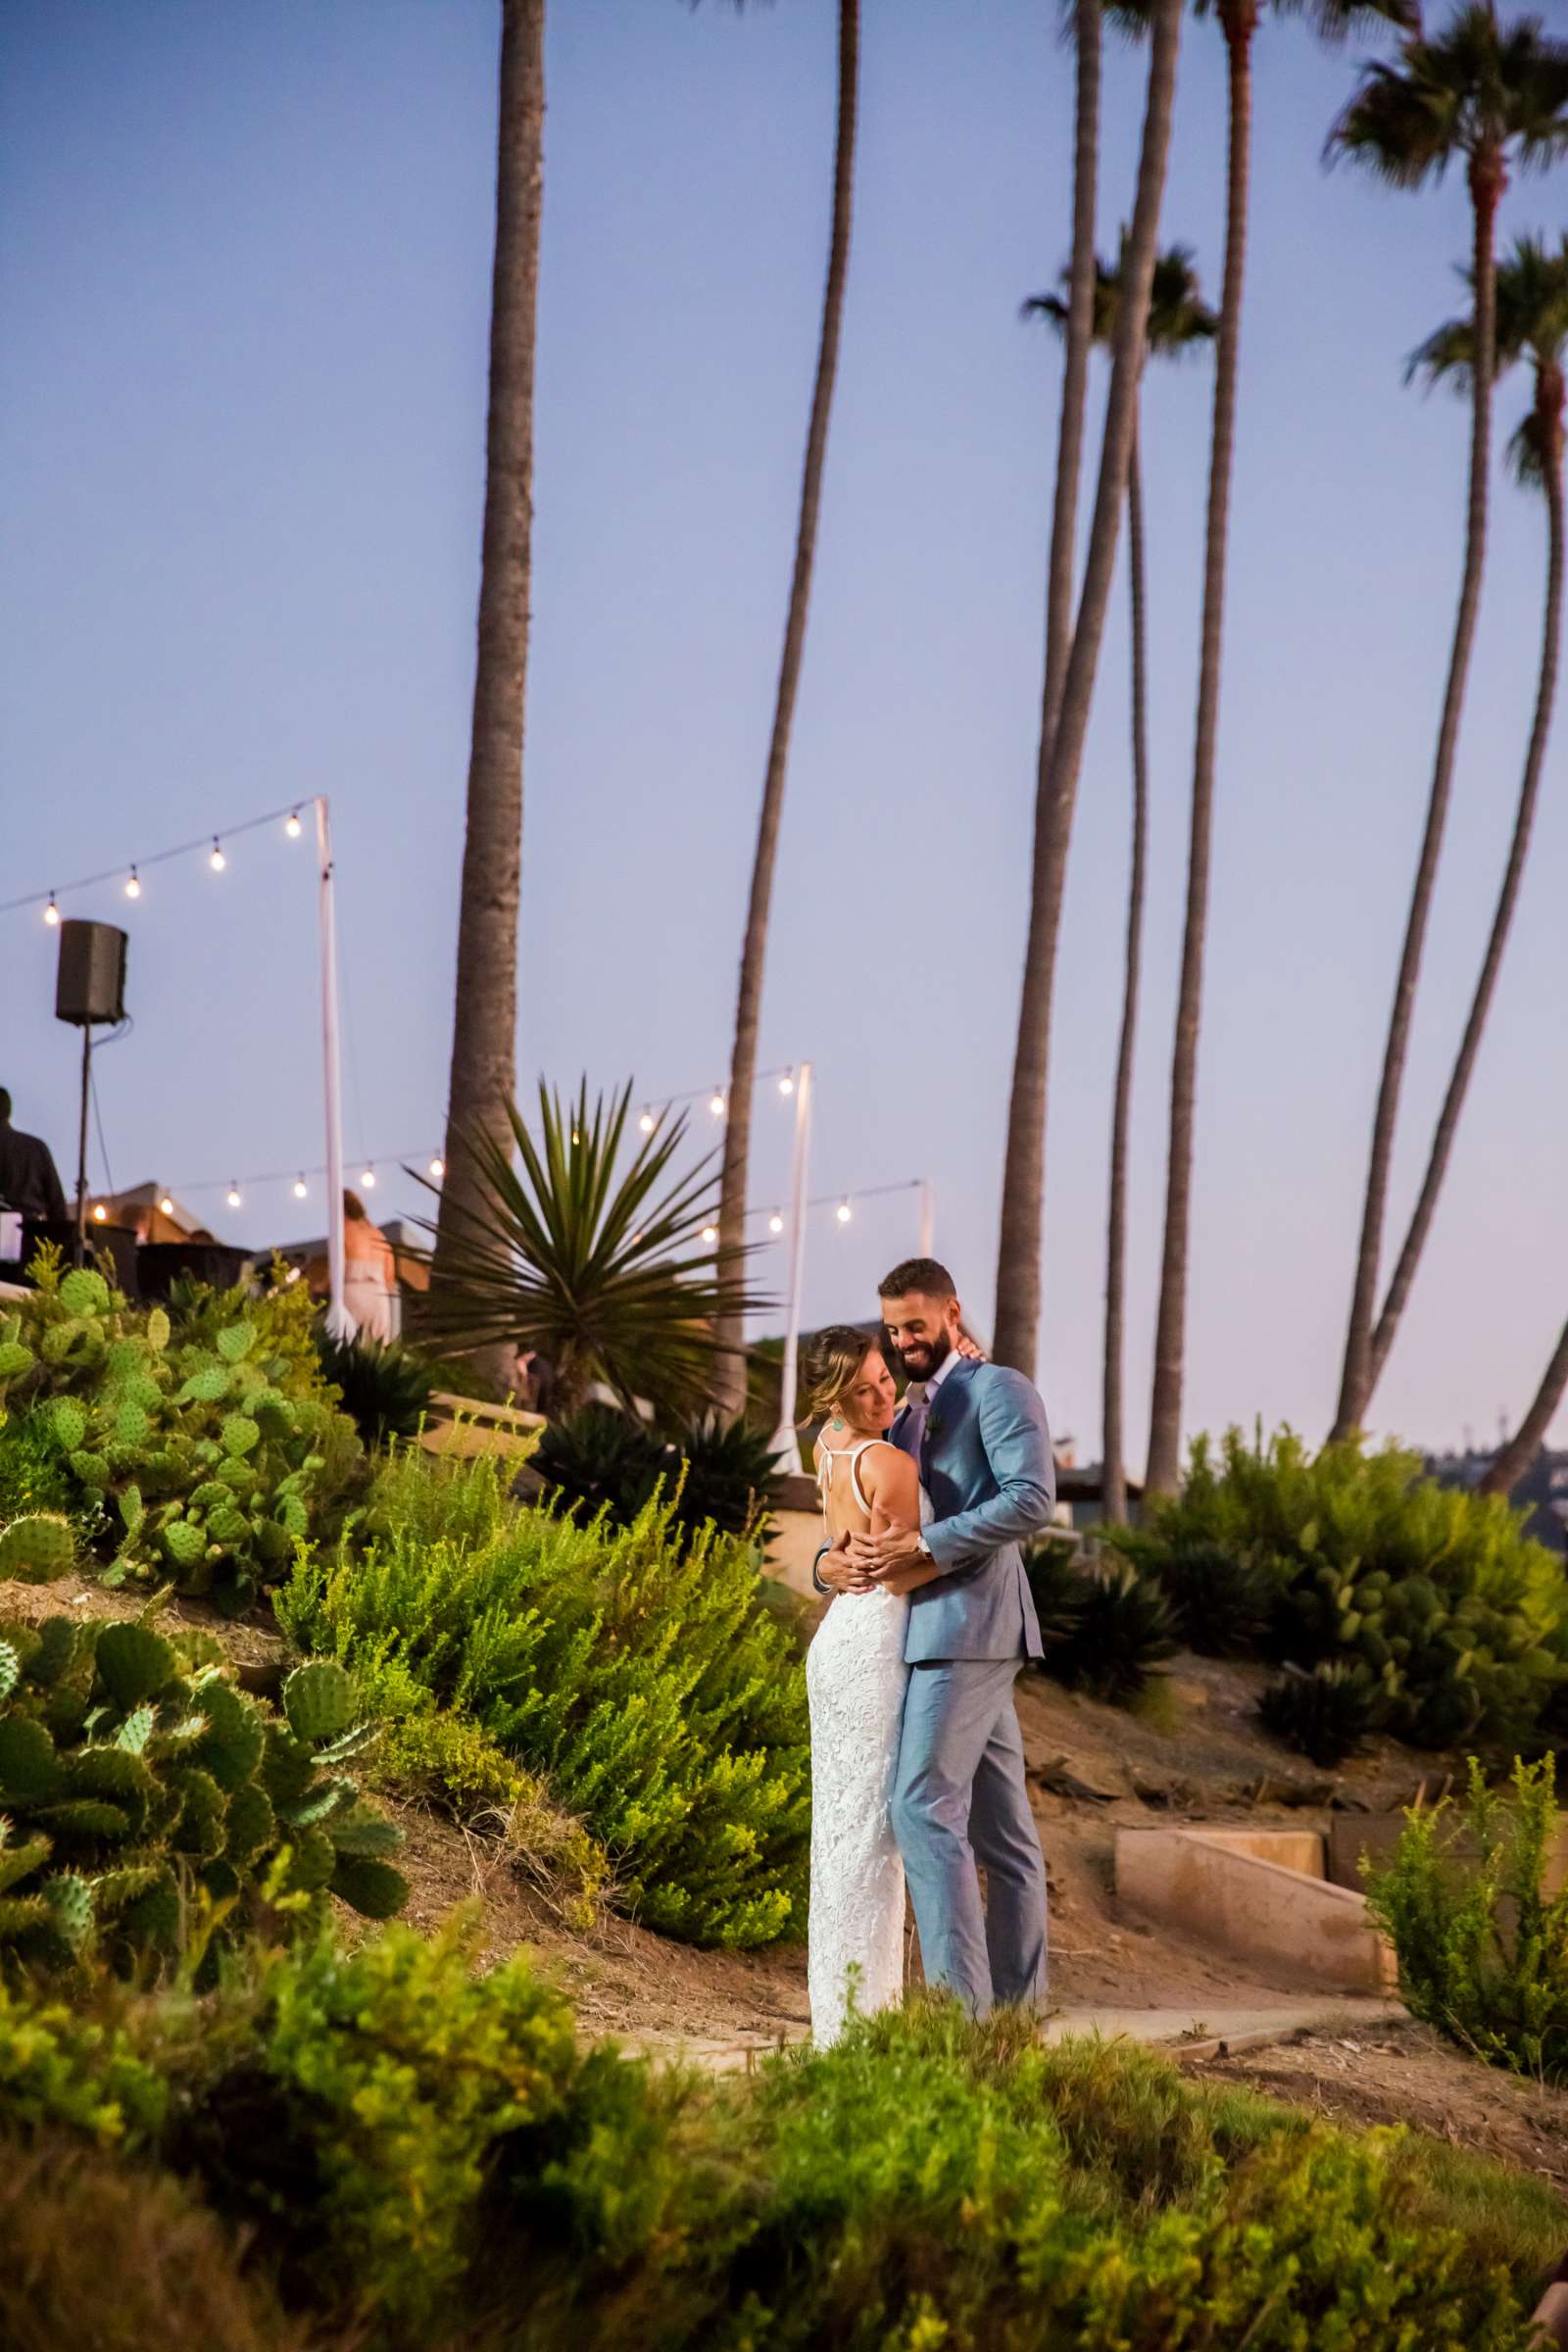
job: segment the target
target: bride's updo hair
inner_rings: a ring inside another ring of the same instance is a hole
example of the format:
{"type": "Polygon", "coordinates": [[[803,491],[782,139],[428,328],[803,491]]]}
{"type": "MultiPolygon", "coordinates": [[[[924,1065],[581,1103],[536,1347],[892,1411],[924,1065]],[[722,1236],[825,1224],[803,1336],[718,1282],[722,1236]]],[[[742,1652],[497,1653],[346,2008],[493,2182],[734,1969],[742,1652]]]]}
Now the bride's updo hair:
{"type": "Polygon", "coordinates": [[[867,1355],[877,1348],[879,1343],[852,1325],[834,1325],[817,1332],[807,1348],[802,1364],[805,1386],[802,1422],[815,1422],[829,1417],[853,1389],[867,1355]]]}

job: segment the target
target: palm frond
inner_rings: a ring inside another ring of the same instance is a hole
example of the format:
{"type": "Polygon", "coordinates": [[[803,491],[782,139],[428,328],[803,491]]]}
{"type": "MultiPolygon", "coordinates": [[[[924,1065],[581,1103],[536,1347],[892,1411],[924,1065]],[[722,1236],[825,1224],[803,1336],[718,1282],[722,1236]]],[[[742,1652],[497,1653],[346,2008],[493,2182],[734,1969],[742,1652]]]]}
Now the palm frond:
{"type": "Polygon", "coordinates": [[[1325,158],[1358,160],[1396,187],[1414,188],[1438,177],[1457,156],[1512,157],[1527,169],[1542,169],[1568,152],[1568,44],[1545,35],[1540,18],[1520,18],[1504,28],[1488,0],[1476,0],[1459,9],[1440,36],[1405,39],[1397,66],[1376,61],[1367,67],[1359,88],[1330,132],[1325,158]]]}
{"type": "MultiPolygon", "coordinates": [[[[585,1080],[570,1105],[541,1081],[537,1133],[530,1132],[514,1102],[508,1107],[512,1152],[482,1133],[469,1137],[481,1184],[479,1207],[452,1212],[455,1250],[420,1309],[421,1326],[450,1347],[478,1347],[503,1342],[534,1348],[551,1360],[563,1398],[569,1402],[602,1383],[629,1407],[638,1398],[676,1415],[698,1410],[707,1396],[719,1316],[746,1313],[764,1302],[742,1278],[719,1273],[713,1250],[700,1236],[716,1215],[716,1152],[682,1173],[675,1164],[686,1139],[686,1115],[668,1117],[640,1143],[623,1168],[631,1088],[590,1101],[585,1080]]],[[[435,1220],[418,1220],[433,1235],[435,1220]]]]}

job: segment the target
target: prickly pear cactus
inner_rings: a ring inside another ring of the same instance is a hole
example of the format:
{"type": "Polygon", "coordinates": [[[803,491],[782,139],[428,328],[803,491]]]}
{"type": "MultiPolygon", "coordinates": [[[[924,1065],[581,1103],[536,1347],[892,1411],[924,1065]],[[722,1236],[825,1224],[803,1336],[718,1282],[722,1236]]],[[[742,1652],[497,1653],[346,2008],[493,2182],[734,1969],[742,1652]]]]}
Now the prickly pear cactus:
{"type": "Polygon", "coordinates": [[[297,1542],[319,1528],[362,1477],[363,1451],[351,1422],[330,1405],[313,1340],[309,1300],[285,1288],[255,1295],[192,1290],[171,1310],[133,1308],[93,1268],[67,1271],[43,1252],[33,1266],[39,1288],[0,1323],[0,1411],[24,1416],[30,1446],[58,1462],[58,1478],[76,1493],[102,1557],[119,1542],[105,1574],[110,1584],[174,1584],[235,1611],[287,1575],[297,1542]]]}
{"type": "Polygon", "coordinates": [[[0,1535],[0,1578],[36,1584],[51,1583],[69,1572],[74,1563],[75,1544],[70,1523],[56,1514],[34,1513],[11,1521],[0,1535]]]}
{"type": "Polygon", "coordinates": [[[211,1635],[162,1634],[144,1618],[89,1625],[59,1617],[40,1626],[0,1627],[0,1968],[69,1969],[96,1960],[146,1978],[176,1962],[186,1932],[197,1930],[210,1974],[220,1945],[245,1932],[287,1936],[314,1923],[332,1894],[376,1919],[401,1909],[408,1887],[388,1858],[402,1835],[360,1791],[346,1766],[368,1734],[354,1724],[353,1688],[341,1669],[309,1667],[290,1715],[278,1715],[238,1690],[211,1635]]]}

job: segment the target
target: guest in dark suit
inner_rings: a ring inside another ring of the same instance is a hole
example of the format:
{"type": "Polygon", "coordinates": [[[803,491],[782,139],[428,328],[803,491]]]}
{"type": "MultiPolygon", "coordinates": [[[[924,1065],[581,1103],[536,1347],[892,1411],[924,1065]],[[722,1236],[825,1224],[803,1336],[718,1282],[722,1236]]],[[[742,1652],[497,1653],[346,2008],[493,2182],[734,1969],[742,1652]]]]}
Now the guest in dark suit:
{"type": "Polygon", "coordinates": [[[12,1126],[12,1100],[10,1092],[0,1087],[0,1203],[31,1220],[65,1221],[68,1214],[65,1197],[50,1150],[43,1140],[18,1130],[12,1126]]]}

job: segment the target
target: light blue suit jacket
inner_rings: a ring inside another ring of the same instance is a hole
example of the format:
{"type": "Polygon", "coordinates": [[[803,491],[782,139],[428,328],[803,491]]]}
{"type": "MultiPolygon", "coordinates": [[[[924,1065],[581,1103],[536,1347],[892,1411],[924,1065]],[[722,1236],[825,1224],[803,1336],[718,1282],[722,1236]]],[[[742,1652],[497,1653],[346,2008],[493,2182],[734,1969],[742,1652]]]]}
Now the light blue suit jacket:
{"type": "MultiPolygon", "coordinates": [[[[1043,1644],[1019,1546],[1051,1522],[1055,1502],[1054,1465],[1045,1408],[1032,1383],[1014,1370],[961,1357],[945,1376],[931,1401],[918,1467],[935,1515],[923,1532],[932,1557],[946,1573],[910,1593],[906,1662],[1040,1656],[1043,1644]]],[[[898,1446],[909,1416],[902,1407],[889,1435],[898,1446]]]]}

